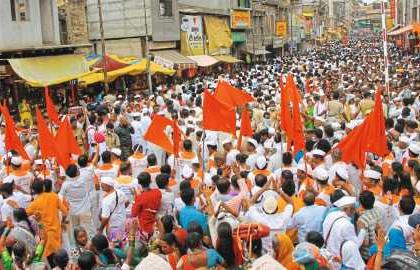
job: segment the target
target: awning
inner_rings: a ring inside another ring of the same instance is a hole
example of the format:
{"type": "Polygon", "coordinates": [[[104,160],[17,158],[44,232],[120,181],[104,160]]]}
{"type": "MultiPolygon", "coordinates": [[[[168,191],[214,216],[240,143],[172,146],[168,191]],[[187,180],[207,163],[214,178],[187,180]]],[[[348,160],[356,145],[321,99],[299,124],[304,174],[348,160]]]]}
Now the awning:
{"type": "Polygon", "coordinates": [[[401,26],[401,25],[398,24],[396,25],[386,31],[388,31],[388,34],[402,27],[401,26]]]}
{"type": "Polygon", "coordinates": [[[235,63],[243,62],[242,61],[232,56],[228,55],[220,55],[218,56],[212,56],[216,59],[222,62],[234,64],[235,63]]]}
{"type": "Polygon", "coordinates": [[[262,55],[269,54],[272,53],[263,48],[257,48],[253,49],[251,48],[247,48],[246,51],[247,53],[255,55],[262,55]]]}
{"type": "MultiPolygon", "coordinates": [[[[147,68],[147,60],[143,58],[140,62],[128,66],[123,68],[108,72],[107,73],[107,82],[111,82],[121,76],[125,75],[129,75],[134,76],[146,72],[147,68]]],[[[103,82],[104,80],[103,71],[99,71],[79,78],[79,82],[88,85],[99,82],[103,82]]],[[[171,76],[175,74],[176,70],[166,68],[151,61],[150,66],[151,73],[154,74],[159,73],[171,76]]]]}
{"type": "Polygon", "coordinates": [[[84,56],[71,54],[71,55],[48,56],[42,57],[20,58],[10,59],[8,60],[15,73],[33,87],[42,87],[46,85],[55,85],[79,78],[79,77],[90,74],[89,66],[84,56]]]}
{"type": "Polygon", "coordinates": [[[211,56],[207,55],[200,55],[198,56],[189,56],[187,57],[194,61],[195,61],[199,67],[206,67],[211,66],[219,62],[219,60],[211,56]]]}
{"type": "Polygon", "coordinates": [[[163,50],[161,51],[153,51],[152,53],[154,56],[154,62],[161,65],[161,66],[172,69],[187,69],[197,67],[197,63],[187,57],[184,56],[177,51],[175,50],[163,50]]]}
{"type": "Polygon", "coordinates": [[[403,33],[411,31],[412,32],[416,32],[420,34],[420,24],[412,24],[398,29],[394,31],[389,32],[388,35],[389,36],[393,36],[403,34],[403,33]]]}

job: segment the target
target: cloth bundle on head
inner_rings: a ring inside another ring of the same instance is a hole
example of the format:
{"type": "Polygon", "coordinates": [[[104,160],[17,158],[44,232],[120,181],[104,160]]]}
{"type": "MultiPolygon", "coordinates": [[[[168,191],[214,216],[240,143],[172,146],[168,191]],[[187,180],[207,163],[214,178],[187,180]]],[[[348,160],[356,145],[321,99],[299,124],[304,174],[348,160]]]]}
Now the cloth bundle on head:
{"type": "Polygon", "coordinates": [[[109,177],[101,177],[101,184],[103,184],[107,185],[111,187],[114,187],[115,183],[115,180],[113,178],[109,177]]]}

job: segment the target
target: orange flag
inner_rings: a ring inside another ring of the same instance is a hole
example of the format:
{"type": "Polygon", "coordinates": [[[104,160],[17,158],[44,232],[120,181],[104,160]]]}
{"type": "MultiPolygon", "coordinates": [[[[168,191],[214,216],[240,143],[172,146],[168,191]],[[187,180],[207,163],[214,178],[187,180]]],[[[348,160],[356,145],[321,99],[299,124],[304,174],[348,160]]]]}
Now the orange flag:
{"type": "Polygon", "coordinates": [[[6,126],[5,131],[5,147],[7,151],[15,150],[23,159],[30,160],[30,159],[23,145],[16,132],[15,128],[15,124],[12,117],[11,116],[7,107],[7,106],[0,105],[0,109],[2,114],[3,114],[6,126]]]}
{"type": "Polygon", "coordinates": [[[253,134],[253,130],[251,125],[251,121],[248,109],[247,108],[243,108],[241,115],[241,122],[240,133],[237,146],[237,150],[241,148],[242,140],[242,136],[244,136],[251,137],[253,134]]]}
{"type": "Polygon", "coordinates": [[[300,113],[300,107],[301,97],[296,86],[294,82],[292,82],[293,84],[291,88],[292,90],[291,96],[292,100],[293,108],[293,115],[292,120],[293,118],[292,124],[293,128],[291,133],[293,137],[289,140],[293,142],[293,147],[295,156],[297,153],[305,148],[305,142],[303,129],[303,125],[300,113]]]}
{"type": "Polygon", "coordinates": [[[236,114],[234,108],[229,107],[217,99],[205,89],[204,93],[203,110],[203,129],[207,130],[220,131],[230,133],[236,136],[236,114]]]}
{"type": "Polygon", "coordinates": [[[50,132],[40,111],[38,107],[36,107],[36,114],[38,125],[38,133],[39,135],[38,140],[42,158],[45,159],[52,157],[56,157],[58,156],[57,149],[53,135],[50,132]]]}
{"type": "Polygon", "coordinates": [[[179,152],[181,140],[181,131],[179,127],[176,122],[176,120],[172,120],[173,124],[172,126],[173,130],[173,154],[177,157],[179,156],[179,152]]]}
{"type": "Polygon", "coordinates": [[[280,114],[280,126],[282,130],[286,133],[286,136],[288,140],[289,141],[293,135],[292,132],[293,126],[291,114],[290,110],[290,106],[291,96],[293,88],[294,83],[293,78],[291,74],[289,74],[287,78],[286,85],[281,91],[281,98],[280,107],[281,105],[280,114]]]}
{"type": "Polygon", "coordinates": [[[254,98],[249,94],[242,90],[236,88],[232,86],[227,82],[222,80],[221,79],[218,83],[214,96],[217,97],[215,98],[229,107],[235,107],[242,106],[250,102],[254,102],[254,98]]]}
{"type": "Polygon", "coordinates": [[[59,148],[57,159],[60,164],[66,169],[70,162],[70,158],[71,154],[79,155],[83,154],[82,153],[81,149],[78,144],[75,137],[70,125],[68,117],[67,116],[64,120],[59,123],[59,127],[57,133],[55,137],[55,143],[59,148]]]}
{"type": "Polygon", "coordinates": [[[149,127],[144,136],[144,139],[152,143],[157,145],[167,152],[170,153],[174,153],[175,148],[173,144],[166,134],[165,135],[165,130],[167,126],[174,126],[174,122],[171,120],[165,117],[158,115],[154,115],[151,123],[149,127]]]}
{"type": "Polygon", "coordinates": [[[45,96],[47,113],[49,118],[57,125],[59,125],[60,124],[59,117],[58,113],[57,113],[53,102],[48,93],[48,86],[45,86],[44,88],[44,92],[45,96]]]}
{"type": "Polygon", "coordinates": [[[369,125],[368,121],[364,121],[361,125],[357,127],[348,134],[336,147],[342,150],[342,160],[346,162],[355,164],[359,169],[364,169],[366,164],[366,142],[368,131],[369,125]]]}
{"type": "Polygon", "coordinates": [[[381,96],[381,88],[376,91],[375,101],[375,105],[372,112],[368,117],[366,121],[369,121],[368,128],[368,132],[366,146],[366,151],[374,153],[379,156],[384,157],[389,154],[389,150],[387,144],[386,132],[385,125],[385,120],[381,96]]]}

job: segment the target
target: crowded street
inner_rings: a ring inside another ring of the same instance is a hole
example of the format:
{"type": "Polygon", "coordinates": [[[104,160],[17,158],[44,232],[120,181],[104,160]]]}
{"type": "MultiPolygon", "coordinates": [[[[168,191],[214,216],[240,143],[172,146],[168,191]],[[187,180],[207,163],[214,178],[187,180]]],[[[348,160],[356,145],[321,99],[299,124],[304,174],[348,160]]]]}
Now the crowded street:
{"type": "MultiPolygon", "coordinates": [[[[255,48],[250,59],[239,60],[232,56],[208,56],[206,61],[220,61],[205,66],[201,57],[191,53],[185,70],[178,64],[167,65],[155,52],[154,60],[105,54],[89,58],[74,54],[46,56],[45,71],[28,68],[29,58],[7,59],[13,74],[0,83],[1,106],[0,155],[0,269],[49,269],[92,270],[96,269],[177,270],[213,269],[296,270],[420,270],[420,58],[417,45],[398,46],[399,30],[387,31],[384,25],[380,31],[349,31],[341,38],[331,38],[258,58],[255,48]],[[89,69],[73,75],[70,57],[89,64],[89,69]],[[59,63],[52,65],[54,57],[61,57],[61,68],[67,68],[59,78],[59,63]]],[[[103,53],[106,44],[102,35],[103,53]]]]}

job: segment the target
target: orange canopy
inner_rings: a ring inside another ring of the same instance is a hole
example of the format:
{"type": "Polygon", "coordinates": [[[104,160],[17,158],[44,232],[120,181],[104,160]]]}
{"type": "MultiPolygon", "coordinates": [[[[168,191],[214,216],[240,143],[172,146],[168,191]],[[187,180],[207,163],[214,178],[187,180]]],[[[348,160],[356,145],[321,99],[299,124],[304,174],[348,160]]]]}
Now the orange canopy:
{"type": "Polygon", "coordinates": [[[418,32],[416,33],[420,34],[420,25],[419,23],[416,23],[400,28],[389,33],[388,32],[388,36],[394,36],[402,34],[406,32],[418,32]]]}

